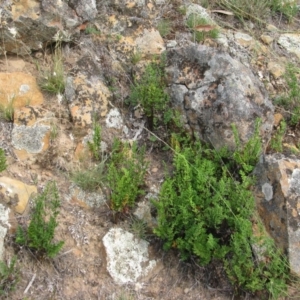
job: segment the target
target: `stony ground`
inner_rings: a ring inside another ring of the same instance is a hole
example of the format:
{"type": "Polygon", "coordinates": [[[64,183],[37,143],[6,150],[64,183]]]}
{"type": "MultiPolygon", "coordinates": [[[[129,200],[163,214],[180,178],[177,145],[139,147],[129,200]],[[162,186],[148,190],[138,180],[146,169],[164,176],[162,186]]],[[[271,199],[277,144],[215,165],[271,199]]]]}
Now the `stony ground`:
{"type": "MultiPolygon", "coordinates": [[[[188,262],[181,262],[177,251],[163,252],[161,241],[149,234],[148,239],[150,246],[150,258],[158,261],[155,269],[138,283],[122,286],[115,284],[106,269],[106,254],[101,240],[110,228],[120,226],[128,230],[131,213],[116,219],[107,204],[97,205],[97,198],[93,206],[81,199],[89,199],[89,194],[78,198],[70,179],[70,172],[81,166],[82,162],[73,160],[76,143],[82,136],[80,129],[74,129],[66,103],[57,104],[57,97],[45,93],[43,105],[55,114],[56,119],[57,137],[50,140],[50,147],[33,159],[21,159],[11,145],[11,137],[12,123],[0,121],[0,132],[1,146],[6,150],[9,168],[0,175],[14,177],[29,185],[36,185],[40,192],[48,180],[53,180],[57,182],[62,202],[61,212],[58,219],[59,224],[55,239],[65,241],[64,247],[58,256],[52,260],[41,260],[32,253],[16,245],[13,240],[16,224],[24,224],[29,221],[30,205],[23,215],[12,216],[11,223],[13,225],[5,241],[5,260],[9,261],[16,254],[18,258],[17,266],[20,270],[20,279],[15,291],[2,297],[4,299],[119,299],[160,299],[164,300],[187,299],[201,299],[214,300],[237,299],[220,266],[212,264],[206,268],[200,267],[192,260],[188,262]],[[71,133],[76,140],[72,143],[70,137],[71,133]]],[[[283,91],[285,87],[282,77],[275,78],[281,67],[270,70],[270,61],[284,65],[288,60],[298,64],[298,59],[276,44],[265,44],[256,52],[256,48],[242,47],[243,39],[239,42],[234,39],[230,40],[232,55],[248,61],[255,74],[264,82],[271,96],[283,91]],[[264,74],[275,73],[267,78],[264,74]]],[[[264,26],[258,26],[251,21],[242,22],[233,16],[222,13],[212,13],[212,17],[222,26],[224,31],[245,32],[260,41],[267,25],[276,26],[282,32],[299,32],[300,18],[299,13],[290,24],[280,14],[268,19],[264,26]]],[[[39,78],[42,70],[47,70],[51,62],[51,49],[49,48],[26,57],[10,56],[0,57],[0,72],[24,72],[39,78]]],[[[149,168],[146,179],[148,191],[158,189],[164,177],[165,163],[171,163],[171,153],[165,152],[149,143],[148,132],[144,129],[141,141],[148,141],[147,157],[149,168]]],[[[164,38],[166,43],[176,37],[182,45],[186,37],[190,38],[188,29],[183,25],[179,14],[165,5],[164,16],[172,20],[174,26],[171,32],[164,38]]],[[[82,53],[82,47],[76,44],[71,47],[64,45],[66,74],[72,69],[74,63],[82,53]]],[[[298,145],[299,127],[289,129],[286,141],[288,145],[298,145]]],[[[287,299],[298,299],[300,295],[298,287],[291,285],[287,299]]],[[[123,110],[124,115],[130,115],[120,96],[114,104],[123,110]]],[[[122,47],[122,41],[107,42],[108,49],[122,47]]],[[[204,44],[220,47],[213,39],[206,39],[204,44]]],[[[245,293],[240,299],[255,299],[253,295],[245,293]]],[[[87,160],[84,167],[90,167],[94,162],[87,160]]],[[[104,139],[108,140],[112,138],[104,132],[104,139]]],[[[279,33],[268,32],[272,37],[279,33]]],[[[209,9],[219,9],[212,5],[209,9]]],[[[260,295],[256,295],[256,299],[262,299],[260,295]]],[[[278,113],[285,114],[279,108],[278,113]]]]}

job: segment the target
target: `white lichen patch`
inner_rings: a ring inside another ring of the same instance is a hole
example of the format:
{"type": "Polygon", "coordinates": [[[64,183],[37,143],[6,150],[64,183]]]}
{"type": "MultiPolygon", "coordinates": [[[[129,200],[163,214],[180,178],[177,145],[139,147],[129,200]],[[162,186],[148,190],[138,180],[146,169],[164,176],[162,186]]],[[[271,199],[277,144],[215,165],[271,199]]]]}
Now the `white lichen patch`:
{"type": "Polygon", "coordinates": [[[42,151],[44,144],[43,140],[46,134],[50,129],[50,127],[49,126],[41,125],[31,127],[23,125],[19,126],[15,124],[12,133],[12,144],[16,149],[21,150],[23,149],[30,153],[39,153],[42,151]]]}
{"type": "Polygon", "coordinates": [[[7,233],[8,228],[10,227],[9,220],[9,208],[6,208],[4,205],[0,204],[0,259],[1,261],[3,257],[4,247],[4,240],[7,233]]]}
{"type": "Polygon", "coordinates": [[[117,284],[135,283],[141,276],[145,276],[156,264],[156,260],[149,260],[148,247],[149,243],[144,240],[139,240],[135,238],[133,234],[126,231],[121,228],[112,228],[103,238],[103,243],[105,247],[107,256],[107,270],[117,284]]]}

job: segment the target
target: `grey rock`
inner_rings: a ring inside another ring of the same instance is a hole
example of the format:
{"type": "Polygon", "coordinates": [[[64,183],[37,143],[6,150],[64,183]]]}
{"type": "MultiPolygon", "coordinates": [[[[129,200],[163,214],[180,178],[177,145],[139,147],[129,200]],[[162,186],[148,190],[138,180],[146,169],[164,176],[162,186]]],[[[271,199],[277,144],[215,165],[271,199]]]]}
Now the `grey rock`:
{"type": "Polygon", "coordinates": [[[298,275],[300,275],[300,254],[299,250],[300,238],[300,160],[293,157],[286,157],[281,154],[275,154],[262,157],[256,167],[254,172],[257,178],[257,185],[254,193],[258,209],[259,214],[268,232],[274,239],[278,247],[285,251],[288,255],[291,270],[298,275]]]}
{"type": "Polygon", "coordinates": [[[76,11],[77,15],[81,17],[83,21],[91,20],[95,18],[98,12],[97,13],[96,1],[94,0],[70,0],[69,3],[70,6],[76,11]]]}
{"type": "Polygon", "coordinates": [[[28,127],[24,125],[19,126],[15,124],[12,133],[12,143],[15,148],[20,150],[23,149],[30,153],[38,153],[42,151],[43,147],[43,140],[46,134],[50,129],[50,126],[40,125],[36,125],[32,127],[28,127]]]}
{"type": "Polygon", "coordinates": [[[193,45],[187,47],[171,49],[167,51],[167,65],[166,69],[171,99],[173,106],[181,112],[186,120],[185,126],[194,134],[201,139],[213,144],[214,147],[219,148],[223,146],[227,146],[231,149],[235,148],[234,137],[232,131],[232,123],[236,125],[242,143],[246,143],[253,134],[255,127],[255,120],[260,117],[261,121],[260,133],[265,143],[269,140],[274,121],[273,118],[274,108],[268,97],[266,90],[263,86],[255,77],[253,73],[240,62],[230,57],[227,53],[203,46],[197,46],[193,45]]]}

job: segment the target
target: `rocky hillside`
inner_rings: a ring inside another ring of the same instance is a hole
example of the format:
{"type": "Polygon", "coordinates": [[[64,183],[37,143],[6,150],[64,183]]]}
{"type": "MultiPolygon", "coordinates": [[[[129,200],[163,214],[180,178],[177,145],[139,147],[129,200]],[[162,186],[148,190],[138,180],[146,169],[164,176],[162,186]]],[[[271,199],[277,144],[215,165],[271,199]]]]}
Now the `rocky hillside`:
{"type": "Polygon", "coordinates": [[[300,61],[300,2],[272,0],[256,1],[216,0],[212,1],[164,0],[103,1],[97,0],[3,0],[0,4],[0,254],[0,295],[5,299],[236,299],[297,299],[300,295],[300,245],[300,130],[300,61]]]}

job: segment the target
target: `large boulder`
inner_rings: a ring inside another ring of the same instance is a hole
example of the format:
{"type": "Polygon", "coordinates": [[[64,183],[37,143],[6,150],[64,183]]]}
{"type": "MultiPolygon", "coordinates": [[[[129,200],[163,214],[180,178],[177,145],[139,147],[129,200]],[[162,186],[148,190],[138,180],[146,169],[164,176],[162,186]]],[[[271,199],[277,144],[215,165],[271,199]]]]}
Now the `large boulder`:
{"type": "Polygon", "coordinates": [[[0,15],[1,39],[0,54],[11,53],[15,53],[21,55],[29,54],[33,51],[39,50],[47,44],[50,44],[56,41],[71,41],[76,33],[76,28],[84,22],[94,19],[98,13],[95,0],[72,0],[68,1],[56,0],[43,0],[39,1],[33,0],[21,0],[17,1],[9,0],[0,3],[0,15]]]}
{"type": "Polygon", "coordinates": [[[267,230],[274,239],[278,247],[282,249],[288,254],[291,270],[296,274],[300,275],[300,188],[300,160],[293,158],[288,158],[280,154],[274,154],[265,156],[261,158],[254,172],[257,178],[257,182],[255,194],[258,210],[267,230]]]}
{"type": "Polygon", "coordinates": [[[236,125],[242,143],[247,142],[254,132],[256,119],[260,117],[261,121],[260,133],[265,143],[269,140],[273,124],[273,116],[274,108],[272,104],[269,100],[265,89],[261,83],[255,77],[251,70],[238,61],[234,59],[227,53],[203,46],[192,45],[187,47],[171,49],[167,53],[167,65],[166,69],[168,85],[173,105],[181,114],[186,127],[195,135],[208,142],[217,148],[224,146],[234,149],[235,145],[232,129],[232,123],[236,125]]]}

